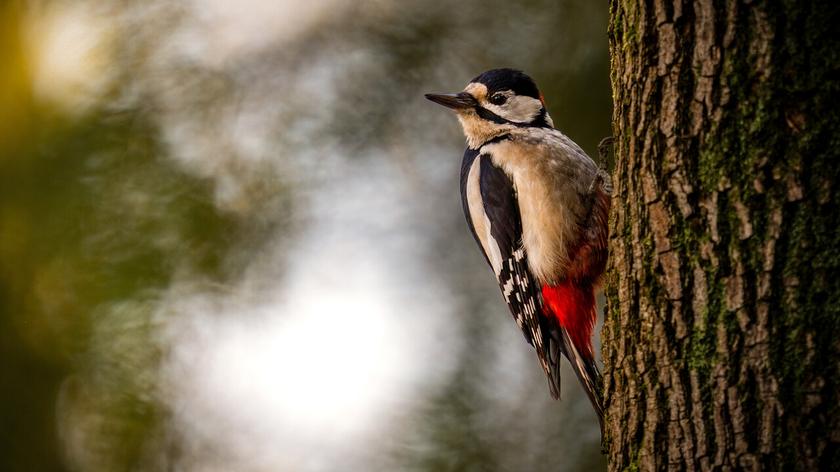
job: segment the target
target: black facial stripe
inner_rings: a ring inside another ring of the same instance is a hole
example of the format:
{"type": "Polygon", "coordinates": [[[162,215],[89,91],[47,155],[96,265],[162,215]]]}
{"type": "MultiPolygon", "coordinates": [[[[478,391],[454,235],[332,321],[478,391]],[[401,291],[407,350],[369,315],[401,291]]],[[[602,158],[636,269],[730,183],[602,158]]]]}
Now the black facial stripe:
{"type": "Polygon", "coordinates": [[[506,140],[510,139],[510,135],[508,134],[502,134],[504,135],[497,136],[483,143],[482,146],[489,144],[492,144],[500,142],[506,140]]]}
{"type": "Polygon", "coordinates": [[[549,127],[545,120],[546,110],[542,108],[539,115],[531,123],[520,123],[511,121],[504,118],[481,106],[476,106],[475,109],[478,116],[483,119],[499,124],[508,124],[520,127],[549,127]]]}
{"type": "Polygon", "coordinates": [[[532,121],[532,126],[539,127],[546,127],[551,128],[551,127],[546,120],[547,112],[543,106],[538,117],[532,121]]]}
{"type": "Polygon", "coordinates": [[[491,121],[498,124],[516,124],[512,122],[503,118],[487,109],[480,106],[476,106],[475,109],[479,117],[485,120],[491,121]]]}
{"type": "MultiPolygon", "coordinates": [[[[504,135],[497,136],[487,141],[483,142],[474,148],[467,148],[467,152],[473,152],[477,153],[482,147],[488,144],[498,143],[499,142],[510,139],[510,134],[502,134],[504,135]]],[[[468,169],[462,167],[462,173],[468,172],[468,169]]],[[[461,178],[466,178],[464,173],[461,178]]],[[[467,156],[463,162],[466,163],[467,156]]],[[[470,159],[469,163],[471,165],[472,161],[470,159]]],[[[473,157],[471,159],[474,159],[474,155],[473,157]]]]}

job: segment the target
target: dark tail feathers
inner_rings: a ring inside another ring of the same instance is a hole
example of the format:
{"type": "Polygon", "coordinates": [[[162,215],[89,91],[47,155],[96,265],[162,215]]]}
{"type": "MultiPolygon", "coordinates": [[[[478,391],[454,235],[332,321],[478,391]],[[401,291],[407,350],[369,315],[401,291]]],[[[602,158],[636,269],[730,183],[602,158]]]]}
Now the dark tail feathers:
{"type": "Polygon", "coordinates": [[[601,392],[602,384],[602,377],[593,357],[585,356],[580,354],[575,347],[567,331],[563,328],[559,328],[560,342],[564,353],[568,359],[580,382],[588,396],[597,415],[603,433],[603,401],[601,392]]]}

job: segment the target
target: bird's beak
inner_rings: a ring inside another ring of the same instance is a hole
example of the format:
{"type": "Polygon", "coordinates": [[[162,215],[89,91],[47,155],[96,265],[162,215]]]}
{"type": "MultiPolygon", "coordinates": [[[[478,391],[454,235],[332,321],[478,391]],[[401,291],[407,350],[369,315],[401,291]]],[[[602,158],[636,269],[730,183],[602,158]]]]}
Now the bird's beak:
{"type": "Polygon", "coordinates": [[[456,109],[456,110],[461,109],[471,108],[477,105],[477,101],[472,95],[466,92],[462,92],[457,94],[425,94],[425,97],[429,100],[449,108],[456,109]]]}

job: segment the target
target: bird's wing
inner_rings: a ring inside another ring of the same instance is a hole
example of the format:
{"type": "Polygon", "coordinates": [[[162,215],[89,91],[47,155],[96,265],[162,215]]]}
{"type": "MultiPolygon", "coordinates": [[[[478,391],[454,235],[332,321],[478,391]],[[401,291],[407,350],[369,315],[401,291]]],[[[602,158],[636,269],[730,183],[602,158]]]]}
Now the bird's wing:
{"type": "Polygon", "coordinates": [[[467,194],[467,190],[470,186],[469,179],[472,168],[476,161],[479,155],[479,150],[467,148],[463,157],[460,174],[460,186],[462,205],[463,210],[467,223],[468,227],[476,242],[481,249],[486,261],[492,266],[490,260],[476,231],[471,215],[469,207],[469,202],[467,194]]]}
{"type": "Polygon", "coordinates": [[[549,319],[543,316],[539,285],[529,269],[526,252],[522,245],[522,224],[514,185],[506,173],[492,163],[490,156],[475,154],[464,161],[462,172],[462,194],[465,212],[471,231],[495,273],[504,298],[517,324],[530,344],[535,348],[540,362],[548,378],[552,396],[560,397],[560,356],[563,346],[554,341],[550,335],[549,319]]]}

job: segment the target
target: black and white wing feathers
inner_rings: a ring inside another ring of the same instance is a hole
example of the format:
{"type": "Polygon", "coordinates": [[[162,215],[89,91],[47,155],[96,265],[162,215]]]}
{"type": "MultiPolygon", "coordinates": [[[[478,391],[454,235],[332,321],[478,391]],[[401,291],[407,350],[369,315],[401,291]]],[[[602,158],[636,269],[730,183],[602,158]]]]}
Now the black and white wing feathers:
{"type": "Polygon", "coordinates": [[[540,362],[548,378],[552,396],[560,397],[560,354],[563,348],[550,335],[553,330],[548,324],[549,319],[543,316],[539,285],[529,270],[526,252],[522,246],[522,224],[514,185],[506,173],[492,163],[491,157],[474,150],[467,150],[462,167],[461,188],[465,214],[471,231],[496,275],[503,296],[516,322],[526,339],[535,349],[540,362]]]}

